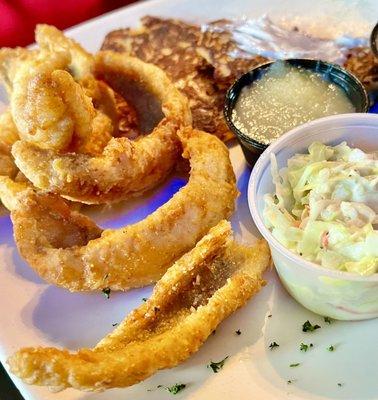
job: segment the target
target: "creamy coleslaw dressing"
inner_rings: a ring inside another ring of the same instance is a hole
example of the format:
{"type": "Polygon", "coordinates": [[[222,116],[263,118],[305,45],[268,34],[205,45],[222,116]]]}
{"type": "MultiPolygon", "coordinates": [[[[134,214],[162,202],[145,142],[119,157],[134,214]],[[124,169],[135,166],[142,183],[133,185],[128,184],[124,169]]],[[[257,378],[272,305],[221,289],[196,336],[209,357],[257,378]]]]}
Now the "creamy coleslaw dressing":
{"type": "Polygon", "coordinates": [[[273,236],[287,248],[310,261],[317,263],[327,268],[351,272],[362,275],[370,275],[378,272],[378,158],[378,153],[366,153],[357,148],[351,148],[344,142],[336,146],[327,146],[319,142],[315,142],[308,148],[308,154],[296,154],[288,160],[287,167],[279,170],[274,155],[271,160],[273,182],[275,186],[275,193],[265,195],[264,221],[266,225],[272,232],[273,236]]]}

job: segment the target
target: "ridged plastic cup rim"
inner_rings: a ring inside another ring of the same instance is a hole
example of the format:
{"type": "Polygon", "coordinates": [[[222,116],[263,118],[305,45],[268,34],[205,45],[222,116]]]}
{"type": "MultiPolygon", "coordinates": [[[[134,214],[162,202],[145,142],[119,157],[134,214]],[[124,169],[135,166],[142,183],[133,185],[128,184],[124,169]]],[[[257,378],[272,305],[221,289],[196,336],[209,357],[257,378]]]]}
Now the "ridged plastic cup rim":
{"type": "Polygon", "coordinates": [[[298,134],[305,128],[315,127],[324,121],[353,120],[357,118],[363,118],[368,121],[375,122],[377,126],[377,136],[378,134],[378,114],[350,113],[352,114],[342,114],[320,118],[297,127],[286,133],[279,138],[274,142],[264,151],[255,164],[250,176],[247,195],[249,208],[253,219],[256,226],[269,245],[297,265],[306,269],[309,271],[328,276],[333,278],[351,281],[378,282],[378,272],[368,276],[364,276],[349,272],[329,269],[307,260],[286,248],[276,239],[265,225],[257,207],[257,202],[252,201],[256,196],[259,182],[263,171],[268,168],[270,169],[270,155],[291,144],[298,134]]]}

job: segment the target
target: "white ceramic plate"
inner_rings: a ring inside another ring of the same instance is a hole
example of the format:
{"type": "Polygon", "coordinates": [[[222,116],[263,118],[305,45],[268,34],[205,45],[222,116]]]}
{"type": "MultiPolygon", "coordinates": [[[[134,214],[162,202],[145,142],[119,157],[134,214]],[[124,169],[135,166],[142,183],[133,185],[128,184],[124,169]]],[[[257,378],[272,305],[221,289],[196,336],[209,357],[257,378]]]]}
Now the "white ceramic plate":
{"type": "MultiPolygon", "coordinates": [[[[279,283],[274,272],[269,272],[266,277],[269,283],[260,294],[221,325],[217,331],[195,355],[175,369],[160,372],[151,378],[131,388],[92,394],[68,390],[54,395],[45,388],[32,387],[11,376],[26,400],[100,400],[109,399],[116,400],[169,399],[172,395],[155,386],[184,383],[188,386],[176,397],[194,400],[233,399],[275,400],[280,399],[344,399],[363,400],[378,399],[378,348],[376,336],[378,320],[353,323],[335,322],[328,326],[321,318],[304,309],[288,296],[279,283]],[[218,361],[229,355],[223,369],[217,375],[205,367],[211,360],[218,361]],[[301,326],[307,319],[323,327],[313,333],[302,333],[301,326]],[[300,342],[315,344],[306,354],[299,350],[300,342]],[[280,346],[272,351],[268,347],[275,340],[280,346]],[[326,351],[331,344],[335,346],[335,352],[326,351]],[[288,367],[293,363],[301,363],[296,368],[288,367]],[[241,336],[235,333],[240,328],[241,336]]],[[[141,303],[142,299],[150,294],[151,287],[124,293],[112,293],[109,301],[101,294],[76,294],[45,284],[20,258],[12,238],[12,227],[8,216],[1,216],[0,221],[0,359],[3,363],[12,352],[23,346],[63,346],[73,350],[83,346],[91,346],[113,329],[112,323],[121,321],[126,314],[141,303]]],[[[276,20],[285,18],[288,23],[307,27],[308,31],[319,29],[325,35],[336,33],[367,34],[378,18],[378,8],[375,0],[347,1],[338,0],[326,1],[297,0],[293,1],[272,0],[268,2],[264,0],[155,0],[137,4],[83,24],[68,32],[91,51],[97,51],[107,31],[137,24],[140,17],[146,14],[180,17],[190,21],[204,21],[223,17],[258,16],[267,13],[276,20]]],[[[142,219],[166,201],[185,182],[173,176],[167,183],[146,198],[118,208],[113,213],[97,210],[96,219],[103,227],[117,227],[142,219]]],[[[233,220],[233,226],[238,238],[246,242],[252,241],[257,234],[248,211],[246,192],[249,174],[239,146],[231,148],[232,161],[238,178],[238,186],[241,193],[233,220]]]]}

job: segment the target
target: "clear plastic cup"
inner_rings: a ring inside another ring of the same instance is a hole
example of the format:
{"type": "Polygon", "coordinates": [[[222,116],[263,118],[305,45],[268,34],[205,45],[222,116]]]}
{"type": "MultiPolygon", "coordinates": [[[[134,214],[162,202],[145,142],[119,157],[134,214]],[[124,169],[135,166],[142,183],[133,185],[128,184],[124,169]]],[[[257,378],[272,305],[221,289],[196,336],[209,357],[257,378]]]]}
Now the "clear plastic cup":
{"type": "Polygon", "coordinates": [[[285,134],[267,148],[255,165],[252,171],[248,188],[248,201],[251,214],[256,226],[269,244],[271,250],[273,261],[281,281],[288,291],[297,301],[310,310],[321,315],[342,320],[360,320],[378,317],[378,273],[366,276],[335,270],[328,269],[308,261],[287,249],[276,240],[264,224],[262,215],[264,207],[263,196],[267,193],[273,193],[275,189],[272,180],[270,170],[270,154],[275,153],[279,168],[287,166],[287,160],[295,154],[306,152],[309,145],[315,141],[319,141],[333,146],[345,140],[352,147],[357,147],[367,151],[378,151],[378,115],[372,114],[344,114],[322,118],[305,124],[296,128],[285,134]]]}

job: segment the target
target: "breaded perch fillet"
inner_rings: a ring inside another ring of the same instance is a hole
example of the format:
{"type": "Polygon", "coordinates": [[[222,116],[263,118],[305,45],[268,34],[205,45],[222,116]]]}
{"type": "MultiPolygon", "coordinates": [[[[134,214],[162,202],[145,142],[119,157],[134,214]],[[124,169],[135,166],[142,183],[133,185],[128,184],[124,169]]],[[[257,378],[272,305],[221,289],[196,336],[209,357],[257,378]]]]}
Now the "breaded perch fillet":
{"type": "Polygon", "coordinates": [[[12,151],[16,164],[24,174],[37,188],[50,191],[72,200],[90,204],[117,202],[141,194],[155,186],[166,178],[179,158],[181,149],[180,142],[177,136],[178,128],[191,125],[191,116],[187,99],[176,89],[163,71],[155,66],[141,61],[133,57],[123,56],[113,52],[100,52],[95,56],[94,66],[98,74],[110,81],[120,89],[127,91],[127,85],[132,85],[140,104],[141,113],[146,115],[144,124],[152,124],[150,134],[133,141],[123,137],[110,139],[100,154],[92,155],[75,152],[58,153],[51,148],[45,148],[27,141],[19,141],[13,146],[12,151]],[[147,102],[145,92],[154,99],[147,102]],[[157,121],[147,121],[155,116],[157,121]]]}
{"type": "Polygon", "coordinates": [[[14,162],[13,158],[11,154],[11,150],[12,146],[19,138],[17,129],[13,121],[12,116],[9,110],[7,110],[0,115],[0,176],[7,176],[11,178],[15,177],[18,171],[18,169],[14,162]]]}
{"type": "Polygon", "coordinates": [[[8,359],[11,371],[27,383],[48,386],[54,390],[60,390],[70,387],[85,391],[99,391],[116,387],[126,387],[142,381],[161,369],[171,368],[182,362],[199,349],[219,323],[244,304],[265,285],[261,275],[269,264],[270,255],[267,243],[263,239],[251,247],[245,247],[235,243],[232,239],[231,227],[228,222],[222,221],[197,243],[196,247],[184,255],[170,268],[156,285],[151,298],[130,314],[112,333],[107,336],[93,349],[81,349],[75,352],[53,348],[29,348],[21,349],[8,359]]]}
{"type": "Polygon", "coordinates": [[[30,189],[18,193],[16,200],[12,200],[13,194],[19,191],[8,178],[0,178],[0,195],[5,205],[11,207],[11,215],[16,243],[21,254],[32,268],[47,282],[64,287],[72,291],[109,289],[120,290],[144,286],[160,279],[170,265],[183,254],[192,248],[201,237],[221,220],[229,217],[234,210],[237,191],[234,174],[226,146],[215,136],[191,128],[187,128],[179,133],[184,149],[184,157],[189,159],[191,167],[189,182],[166,203],[140,222],[117,229],[102,230],[88,217],[72,210],[65,201],[57,196],[36,192],[30,189]]]}

